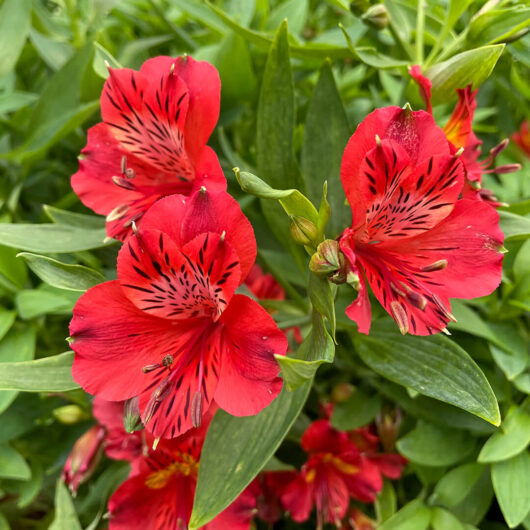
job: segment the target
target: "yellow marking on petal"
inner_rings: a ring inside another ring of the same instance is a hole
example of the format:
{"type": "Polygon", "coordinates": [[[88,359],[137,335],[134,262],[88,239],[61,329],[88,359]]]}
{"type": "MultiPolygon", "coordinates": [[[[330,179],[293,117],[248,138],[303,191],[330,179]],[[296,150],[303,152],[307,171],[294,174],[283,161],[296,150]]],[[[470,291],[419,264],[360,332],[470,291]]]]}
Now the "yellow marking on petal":
{"type": "Polygon", "coordinates": [[[150,474],[145,481],[145,485],[151,489],[161,489],[166,486],[169,481],[174,475],[179,474],[186,476],[197,476],[199,468],[199,462],[194,459],[191,455],[179,451],[175,451],[174,454],[178,460],[169,465],[167,468],[156,471],[150,474]]]}

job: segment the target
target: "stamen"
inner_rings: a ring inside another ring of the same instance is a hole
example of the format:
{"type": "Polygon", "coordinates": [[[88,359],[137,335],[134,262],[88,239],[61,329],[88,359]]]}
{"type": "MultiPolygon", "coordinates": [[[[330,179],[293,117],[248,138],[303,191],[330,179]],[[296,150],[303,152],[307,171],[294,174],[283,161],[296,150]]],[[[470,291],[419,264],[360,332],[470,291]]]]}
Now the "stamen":
{"type": "Polygon", "coordinates": [[[401,333],[404,335],[409,331],[409,325],[406,313],[403,307],[400,302],[393,300],[390,305],[393,317],[396,322],[397,323],[401,333]]]}
{"type": "Polygon", "coordinates": [[[128,179],[134,179],[136,175],[135,170],[131,168],[127,168],[125,171],[125,174],[128,179]]]}
{"type": "Polygon", "coordinates": [[[464,147],[462,147],[455,152],[454,157],[457,158],[461,156],[464,151],[464,147]]]}
{"type": "Polygon", "coordinates": [[[170,74],[173,74],[175,69],[175,63],[172,63],[170,69],[170,74]]]}
{"type": "Polygon", "coordinates": [[[190,417],[193,427],[197,428],[201,425],[203,402],[203,395],[201,391],[197,391],[194,395],[192,400],[190,413],[190,417]]]}
{"type": "Polygon", "coordinates": [[[435,262],[430,265],[422,267],[421,270],[423,272],[429,272],[442,270],[446,268],[448,263],[447,259],[442,259],[435,262]]]}
{"type": "Polygon", "coordinates": [[[490,150],[490,155],[493,159],[494,158],[499,154],[506,148],[509,143],[509,139],[507,138],[502,141],[496,146],[491,149],[490,150]]]}
{"type": "Polygon", "coordinates": [[[162,366],[158,363],[154,363],[156,364],[145,365],[147,366],[142,367],[142,372],[144,373],[148,373],[153,371],[161,367],[162,366]]]}
{"type": "Polygon", "coordinates": [[[114,176],[112,178],[113,183],[120,187],[124,189],[133,191],[136,189],[135,185],[122,177],[114,176]]]}
{"type": "Polygon", "coordinates": [[[121,173],[124,174],[126,170],[127,166],[127,158],[124,154],[121,159],[121,173]]]}
{"type": "Polygon", "coordinates": [[[157,387],[151,395],[149,402],[148,402],[145,410],[143,419],[144,425],[148,423],[152,418],[154,414],[158,408],[160,404],[171,392],[173,385],[169,378],[165,378],[157,387]]]}
{"type": "Polygon", "coordinates": [[[424,296],[419,293],[415,292],[409,292],[406,296],[410,303],[415,307],[423,311],[425,308],[427,304],[427,300],[424,296]]]}
{"type": "Polygon", "coordinates": [[[522,165],[517,163],[513,163],[511,164],[507,164],[496,167],[484,172],[492,173],[503,174],[515,172],[520,170],[522,166],[520,166],[522,165]]]}
{"type": "Polygon", "coordinates": [[[173,356],[170,353],[163,358],[162,363],[164,367],[168,368],[173,364],[174,360],[173,356]]]}
{"type": "Polygon", "coordinates": [[[207,191],[207,190],[205,186],[201,186],[200,191],[200,193],[204,195],[207,191]]]}
{"type": "Polygon", "coordinates": [[[432,293],[432,297],[434,301],[437,306],[449,320],[454,321],[452,322],[457,322],[457,320],[454,316],[445,306],[441,300],[436,294],[432,293]]]}
{"type": "Polygon", "coordinates": [[[223,230],[221,235],[220,237],[220,241],[224,241],[226,236],[226,231],[223,230]]]}
{"type": "Polygon", "coordinates": [[[130,207],[126,204],[122,204],[113,209],[106,217],[106,222],[111,222],[119,219],[125,216],[128,211],[129,211],[130,207]]]}
{"type": "Polygon", "coordinates": [[[137,221],[142,217],[143,213],[144,212],[138,212],[127,221],[125,222],[123,226],[124,228],[128,228],[130,226],[134,225],[133,230],[134,231],[136,231],[135,226],[136,221],[137,221]]]}
{"type": "Polygon", "coordinates": [[[379,136],[379,135],[376,134],[375,136],[375,140],[378,147],[379,146],[380,148],[381,144],[381,140],[379,136]]]}
{"type": "Polygon", "coordinates": [[[404,297],[407,294],[400,289],[392,282],[391,281],[390,286],[392,290],[396,295],[404,297]]]}

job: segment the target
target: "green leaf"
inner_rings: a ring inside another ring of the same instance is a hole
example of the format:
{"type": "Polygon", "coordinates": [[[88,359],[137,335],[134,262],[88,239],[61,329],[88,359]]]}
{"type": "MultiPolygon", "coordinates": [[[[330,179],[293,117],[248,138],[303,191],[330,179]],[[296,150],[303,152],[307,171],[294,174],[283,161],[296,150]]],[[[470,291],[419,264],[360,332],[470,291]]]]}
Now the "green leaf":
{"type": "Polygon", "coordinates": [[[44,474],[42,466],[37,459],[30,462],[31,475],[31,479],[20,483],[18,494],[19,495],[17,505],[19,508],[23,508],[31,504],[38,494],[39,494],[43,484],[44,474]]]}
{"type": "Polygon", "coordinates": [[[395,514],[397,509],[397,499],[395,489],[390,480],[384,480],[383,488],[379,493],[376,498],[374,507],[378,523],[383,523],[395,514]]]}
{"type": "Polygon", "coordinates": [[[87,229],[105,229],[106,222],[104,216],[100,216],[83,214],[60,209],[49,205],[44,205],[43,209],[45,213],[54,223],[87,229]]]}
{"type": "Polygon", "coordinates": [[[295,390],[308,380],[312,379],[320,365],[324,363],[332,363],[334,359],[335,347],[334,342],[325,327],[322,317],[318,312],[314,311],[312,319],[312,330],[295,353],[286,356],[274,355],[282,370],[282,375],[286,385],[289,390],[295,390]]]}
{"type": "Polygon", "coordinates": [[[55,40],[39,32],[32,28],[29,33],[30,39],[32,43],[39,55],[51,69],[56,70],[60,69],[71,57],[75,49],[70,44],[55,40]]]}
{"type": "Polygon", "coordinates": [[[242,190],[257,197],[264,199],[275,199],[279,201],[286,213],[290,216],[299,216],[307,219],[317,225],[318,221],[318,213],[316,209],[309,199],[296,189],[274,189],[265,182],[251,173],[245,172],[240,172],[238,168],[234,168],[235,173],[242,190]]]}
{"type": "Polygon", "coordinates": [[[32,4],[31,0],[4,0],[3,4],[0,10],[0,77],[10,72],[17,62],[29,32],[31,23],[31,10],[32,4]]]}
{"type": "Polygon", "coordinates": [[[295,391],[289,392],[284,388],[272,404],[255,416],[235,418],[220,409],[210,424],[201,455],[201,461],[194,504],[189,526],[191,530],[200,528],[211,520],[231,503],[252,480],[273,455],[302,409],[311,387],[311,380],[295,391]]]}
{"type": "Polygon", "coordinates": [[[484,467],[482,473],[477,481],[472,485],[471,489],[461,502],[451,507],[451,511],[463,522],[476,525],[482,520],[488,511],[493,497],[493,490],[490,477],[490,472],[488,467],[484,467]]]}
{"type": "Polygon", "coordinates": [[[310,273],[307,291],[313,306],[320,314],[326,318],[330,326],[331,334],[334,341],[335,339],[336,323],[335,306],[333,293],[331,283],[325,278],[319,277],[312,273],[310,273]]]}
{"type": "Polygon", "coordinates": [[[65,264],[48,257],[30,253],[19,253],[18,256],[23,258],[33,272],[44,282],[56,288],[75,291],[84,291],[106,280],[100,273],[84,266],[65,264]]]}
{"type": "Polygon", "coordinates": [[[70,314],[80,294],[79,292],[71,292],[57,289],[42,283],[37,289],[29,289],[18,292],[15,298],[15,302],[20,319],[28,320],[44,314],[70,314]]]}
{"type": "Polygon", "coordinates": [[[530,238],[530,217],[527,217],[506,211],[499,211],[500,219],[500,225],[505,237],[505,241],[513,240],[526,239],[530,238]]]}
{"type": "Polygon", "coordinates": [[[530,454],[526,451],[506,461],[494,463],[491,471],[493,486],[494,490],[502,512],[507,523],[510,528],[514,528],[522,522],[530,511],[530,454]]]}
{"type": "Polygon", "coordinates": [[[2,443],[0,446],[0,477],[3,478],[19,480],[29,480],[31,476],[31,472],[30,468],[23,457],[14,449],[6,443],[2,443]]]}
{"type": "Polygon", "coordinates": [[[492,44],[505,41],[506,39],[530,25],[530,8],[520,5],[515,7],[493,10],[488,10],[472,20],[467,35],[468,41],[475,45],[480,44],[492,44]]]}
{"type": "Polygon", "coordinates": [[[15,249],[0,245],[0,283],[6,288],[11,291],[17,291],[23,288],[27,281],[27,271],[26,267],[23,263],[16,259],[17,252],[15,249]]]}
{"type": "Polygon", "coordinates": [[[18,110],[23,107],[28,106],[32,103],[37,100],[39,96],[33,93],[17,91],[13,91],[5,94],[0,94],[0,114],[11,112],[18,110]]]}
{"type": "Polygon", "coordinates": [[[331,421],[332,425],[337,429],[347,431],[366,425],[372,422],[380,410],[382,405],[382,401],[379,393],[371,396],[357,388],[349,398],[344,402],[335,404],[333,410],[331,421]]]}
{"type": "Polygon", "coordinates": [[[412,462],[426,466],[448,466],[453,465],[464,459],[472,452],[475,447],[475,441],[466,433],[462,431],[453,430],[437,426],[420,420],[415,429],[408,433],[398,441],[396,445],[400,453],[412,462]]]}
{"type": "Polygon", "coordinates": [[[428,528],[431,515],[431,513],[429,509],[421,500],[417,499],[410,502],[401,509],[380,526],[379,525],[378,530],[424,530],[428,528]]]}
{"type": "Polygon", "coordinates": [[[109,75],[107,63],[113,68],[124,68],[114,57],[109,51],[98,42],[94,42],[94,56],[92,65],[94,70],[101,78],[106,79],[109,75]]]}
{"type": "Polygon", "coordinates": [[[53,521],[48,530],[83,530],[79,522],[72,499],[68,490],[60,478],[56,483],[55,504],[55,516],[53,521]]]}
{"type": "Polygon", "coordinates": [[[373,324],[370,336],[356,335],[357,349],[362,360],[376,372],[395,382],[412,388],[420,393],[448,403],[472,413],[495,425],[500,425],[500,414],[495,396],[484,374],[467,353],[453,341],[439,335],[430,337],[401,336],[395,329],[395,324],[387,320],[373,324]]]}
{"type": "Polygon", "coordinates": [[[442,508],[438,507],[434,507],[432,510],[431,521],[431,526],[433,530],[465,530],[464,525],[450,512],[442,508]]]}
{"type": "Polygon", "coordinates": [[[65,253],[98,248],[111,244],[112,240],[105,242],[106,234],[105,229],[85,229],[73,226],[53,224],[16,224],[0,223],[0,243],[7,246],[26,251],[38,253],[65,253]]]}
{"type": "Polygon", "coordinates": [[[305,178],[306,186],[309,198],[314,204],[318,201],[322,192],[322,181],[327,181],[328,200],[332,210],[332,216],[328,227],[332,238],[351,224],[351,210],[345,205],[344,194],[340,180],[340,163],[344,149],[350,135],[348,121],[341,98],[336,86],[330,62],[326,61],[320,71],[319,79],[315,87],[306,118],[304,140],[301,156],[301,164],[305,178]]]}
{"type": "Polygon", "coordinates": [[[0,307],[0,341],[4,337],[14,323],[16,316],[16,312],[12,310],[8,310],[0,307]]]}
{"type": "Polygon", "coordinates": [[[446,61],[434,65],[427,70],[425,74],[432,82],[432,99],[434,104],[450,101],[457,98],[456,89],[465,87],[471,83],[475,89],[479,86],[488,78],[492,71],[504,48],[504,44],[486,46],[463,52],[454,56],[446,61]]]}
{"type": "Polygon", "coordinates": [[[67,352],[33,361],[3,363],[0,373],[0,390],[12,390],[28,392],[65,392],[79,388],[79,385],[73,380],[71,372],[73,360],[73,352],[67,352]]]}
{"type": "Polygon", "coordinates": [[[478,461],[484,463],[503,461],[516,455],[525,450],[530,442],[530,416],[523,408],[517,407],[513,407],[508,413],[502,423],[500,430],[492,435],[487,441],[479,454],[478,461]]]}
{"type": "Polygon", "coordinates": [[[476,463],[465,464],[453,469],[442,478],[435,486],[431,500],[435,503],[439,503],[448,507],[452,507],[462,502],[470,492],[479,479],[485,467],[476,463]]]}
{"type": "Polygon", "coordinates": [[[290,30],[292,34],[297,35],[301,34],[305,26],[308,13],[308,0],[288,0],[278,5],[271,11],[266,24],[266,28],[275,31],[286,18],[290,23],[290,30]]]}

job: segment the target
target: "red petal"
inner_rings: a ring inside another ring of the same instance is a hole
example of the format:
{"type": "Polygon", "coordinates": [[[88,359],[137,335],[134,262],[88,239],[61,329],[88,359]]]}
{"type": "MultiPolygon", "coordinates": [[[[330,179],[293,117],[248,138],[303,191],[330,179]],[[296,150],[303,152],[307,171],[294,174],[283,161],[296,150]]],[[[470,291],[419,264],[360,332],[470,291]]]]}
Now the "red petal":
{"type": "Polygon", "coordinates": [[[218,71],[210,63],[203,61],[196,61],[189,56],[176,58],[166,57],[159,57],[148,60],[143,65],[140,72],[148,78],[158,79],[168,71],[174,63],[174,75],[179,77],[185,84],[189,98],[188,109],[184,131],[186,150],[194,160],[197,157],[213,131],[219,117],[221,85],[218,71]]]}
{"type": "Polygon", "coordinates": [[[383,475],[394,480],[399,479],[404,468],[407,463],[407,460],[399,454],[379,454],[375,455],[371,455],[368,457],[371,462],[375,464],[383,475]]]}
{"type": "Polygon", "coordinates": [[[281,285],[276,280],[273,275],[264,273],[259,265],[255,264],[251,270],[245,281],[245,284],[253,295],[259,300],[265,299],[284,300],[285,298],[285,292],[281,285]]]}
{"type": "Polygon", "coordinates": [[[253,493],[252,488],[246,488],[232,504],[217,516],[209,523],[201,528],[204,530],[248,530],[256,510],[256,497],[253,493]]]}
{"type": "Polygon", "coordinates": [[[421,74],[421,67],[418,65],[414,65],[409,68],[409,73],[417,83],[419,87],[420,93],[425,105],[427,111],[432,115],[431,92],[432,84],[431,80],[421,74]]]}
{"type": "Polygon", "coordinates": [[[221,371],[215,399],[219,406],[232,415],[243,416],[256,414],[272,402],[281,390],[282,380],[278,377],[279,367],[273,354],[285,355],[288,345],[285,336],[278,328],[271,316],[257,303],[244,295],[235,295],[230,304],[221,317],[220,322],[224,325],[225,329],[220,346],[222,352],[221,371]]]}
{"type": "Polygon", "coordinates": [[[159,230],[166,233],[180,247],[198,235],[205,232],[213,232],[219,234],[226,233],[226,240],[236,251],[240,262],[241,272],[241,282],[245,279],[255,261],[256,253],[256,243],[252,227],[248,220],[242,212],[238,203],[228,193],[222,192],[198,191],[188,199],[182,196],[165,197],[152,206],[143,219],[143,228],[159,230]]]}
{"type": "Polygon", "coordinates": [[[451,116],[443,129],[449,141],[457,148],[465,147],[468,142],[468,138],[472,131],[472,122],[475,109],[477,105],[475,98],[478,90],[471,92],[471,84],[464,89],[457,89],[459,100],[451,116]]]}
{"type": "Polygon", "coordinates": [[[313,506],[313,483],[309,484],[301,474],[292,472],[293,477],[281,495],[281,500],[284,507],[289,512],[292,519],[297,522],[303,522],[308,520],[313,506]]]}
{"type": "Polygon", "coordinates": [[[113,135],[127,151],[146,163],[152,165],[165,172],[173,173],[182,181],[193,181],[195,174],[192,160],[185,150],[184,139],[184,127],[188,105],[188,92],[185,83],[168,69],[154,78],[147,78],[143,73],[128,69],[109,69],[110,74],[104,86],[101,98],[101,111],[103,120],[109,127],[113,135]]]}
{"type": "Polygon", "coordinates": [[[350,494],[353,498],[362,502],[374,502],[377,494],[383,488],[383,482],[381,474],[378,467],[365,458],[364,457],[362,463],[357,473],[353,475],[342,475],[347,484],[350,494]]]}
{"type": "Polygon", "coordinates": [[[302,436],[301,441],[302,448],[309,454],[320,453],[320,452],[338,454],[345,452],[358,453],[354,445],[349,441],[345,432],[339,431],[332,427],[328,419],[320,419],[312,423],[306,430],[302,436]]]}
{"type": "Polygon", "coordinates": [[[233,248],[216,233],[202,233],[189,242],[180,250],[167,234],[156,230],[142,230],[130,237],[120,251],[118,259],[118,278],[128,297],[139,309],[155,316],[179,320],[190,318],[211,317],[216,321],[227,305],[240,282],[240,270],[237,256],[233,248]]]}

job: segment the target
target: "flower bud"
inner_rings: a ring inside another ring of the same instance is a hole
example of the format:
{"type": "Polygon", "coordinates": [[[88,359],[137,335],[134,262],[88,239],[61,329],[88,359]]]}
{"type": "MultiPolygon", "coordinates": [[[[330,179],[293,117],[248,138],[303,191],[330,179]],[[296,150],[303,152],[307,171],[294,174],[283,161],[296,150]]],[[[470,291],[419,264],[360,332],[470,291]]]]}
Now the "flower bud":
{"type": "Polygon", "coordinates": [[[355,388],[351,384],[347,383],[339,383],[333,387],[331,394],[331,400],[335,403],[342,403],[346,401],[352,394],[355,388]]]}
{"type": "Polygon", "coordinates": [[[317,246],[317,252],[313,255],[310,261],[309,267],[312,272],[318,275],[328,275],[339,270],[344,262],[344,258],[340,250],[339,243],[334,240],[326,240],[317,246]]]}
{"type": "Polygon", "coordinates": [[[96,468],[101,456],[103,447],[102,443],[105,437],[105,429],[99,425],[95,425],[79,438],[74,445],[63,469],[62,476],[63,481],[67,484],[73,495],[75,495],[81,483],[87,480],[92,474],[96,468]]]}
{"type": "Polygon", "coordinates": [[[372,6],[363,14],[361,18],[364,23],[368,25],[377,29],[383,29],[387,27],[390,21],[389,15],[386,7],[382,4],[377,4],[372,6]]]}
{"type": "Polygon", "coordinates": [[[390,453],[395,450],[395,443],[398,436],[402,418],[401,410],[396,408],[392,410],[387,409],[380,412],[375,419],[376,426],[379,438],[385,452],[390,453]]]}
{"type": "Polygon", "coordinates": [[[138,396],[126,400],[124,404],[123,415],[123,423],[125,431],[129,433],[132,433],[142,427],[140,409],[139,411],[138,396]]]}
{"type": "Polygon", "coordinates": [[[318,235],[318,230],[315,224],[311,221],[301,216],[292,216],[291,219],[290,229],[292,238],[298,243],[304,245],[308,245],[312,244],[318,235]]]}
{"type": "Polygon", "coordinates": [[[80,421],[88,419],[90,417],[77,405],[72,404],[56,408],[53,412],[54,417],[61,423],[66,424],[74,424],[80,421]]]}

